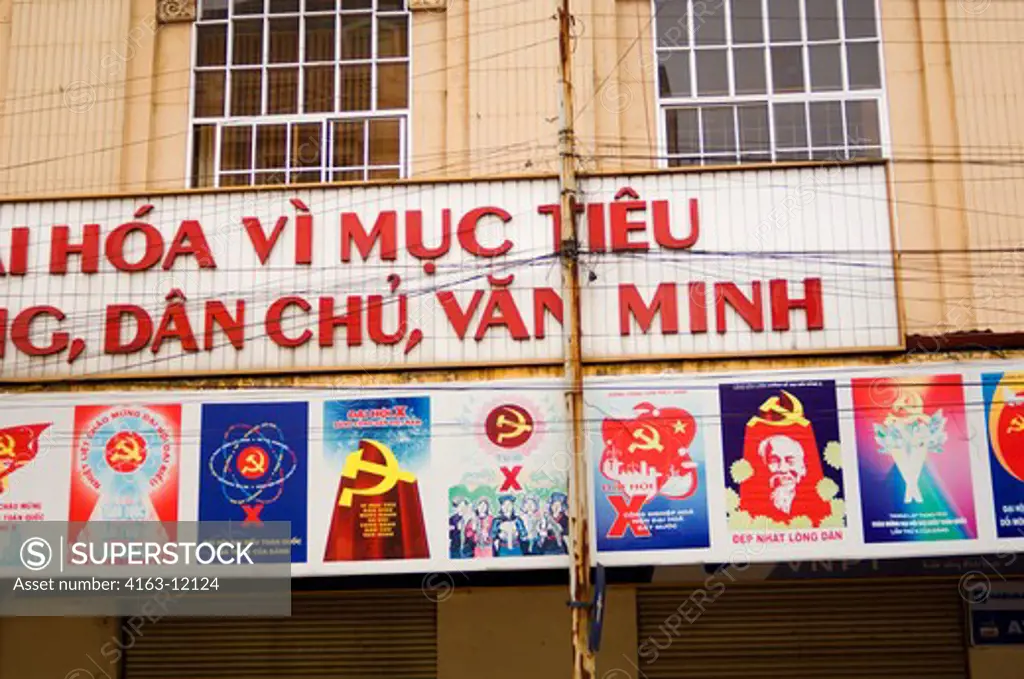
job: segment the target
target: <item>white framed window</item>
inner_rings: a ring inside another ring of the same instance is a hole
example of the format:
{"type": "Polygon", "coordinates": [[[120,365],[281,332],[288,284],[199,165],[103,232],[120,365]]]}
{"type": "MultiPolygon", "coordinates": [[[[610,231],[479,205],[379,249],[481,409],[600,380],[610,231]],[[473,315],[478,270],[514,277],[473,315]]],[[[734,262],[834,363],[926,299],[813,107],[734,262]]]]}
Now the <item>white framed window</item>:
{"type": "Polygon", "coordinates": [[[839,160],[882,157],[887,152],[880,28],[875,0],[654,0],[661,151],[667,166],[738,164],[809,160],[839,160]]]}
{"type": "Polygon", "coordinates": [[[194,187],[316,183],[400,178],[407,175],[407,132],[410,96],[409,17],[406,0],[199,0],[194,42],[191,147],[191,183],[194,187]]]}

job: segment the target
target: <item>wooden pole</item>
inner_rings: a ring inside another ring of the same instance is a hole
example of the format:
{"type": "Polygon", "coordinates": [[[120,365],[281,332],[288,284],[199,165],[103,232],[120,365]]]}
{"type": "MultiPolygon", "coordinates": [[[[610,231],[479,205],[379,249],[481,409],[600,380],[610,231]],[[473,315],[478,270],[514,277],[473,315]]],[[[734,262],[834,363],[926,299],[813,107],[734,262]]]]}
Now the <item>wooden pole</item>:
{"type": "Polygon", "coordinates": [[[572,461],[569,478],[572,566],[570,575],[573,657],[573,679],[593,679],[595,672],[595,658],[590,648],[589,629],[589,604],[592,598],[590,571],[588,477],[584,446],[580,294],[578,256],[580,251],[577,224],[578,190],[574,127],[574,107],[572,77],[572,47],[570,0],[560,0],[561,4],[558,12],[561,94],[559,143],[560,169],[560,249],[563,279],[564,366],[566,383],[565,399],[570,423],[570,441],[572,461]]]}

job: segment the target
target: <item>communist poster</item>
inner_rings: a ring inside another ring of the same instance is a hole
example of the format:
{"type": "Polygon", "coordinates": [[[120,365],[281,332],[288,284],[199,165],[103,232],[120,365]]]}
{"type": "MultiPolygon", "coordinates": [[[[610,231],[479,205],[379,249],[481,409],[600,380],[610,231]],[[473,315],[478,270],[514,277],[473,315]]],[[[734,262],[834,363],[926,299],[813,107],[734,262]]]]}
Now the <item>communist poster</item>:
{"type": "Polygon", "coordinates": [[[181,439],[181,406],[177,404],[160,405],[80,405],[75,408],[69,517],[69,540],[74,538],[86,525],[95,522],[128,521],[160,522],[172,526],[178,519],[179,464],[181,439]]]}
{"type": "Polygon", "coordinates": [[[485,560],[558,555],[567,554],[569,537],[568,470],[561,399],[556,389],[497,390],[489,392],[473,392],[446,399],[452,406],[446,409],[445,422],[452,421],[455,426],[435,434],[444,453],[443,464],[438,465],[446,477],[448,516],[448,558],[485,560]]]}
{"type": "Polygon", "coordinates": [[[906,542],[975,539],[977,531],[970,459],[969,432],[966,419],[962,376],[951,375],[917,375],[900,378],[854,378],[852,385],[864,536],[865,543],[906,542]]]}
{"type": "Polygon", "coordinates": [[[833,543],[844,539],[847,520],[841,444],[835,382],[830,380],[722,384],[720,388],[722,442],[725,467],[727,523],[733,544],[758,543],[764,546],[833,543]]]}
{"type": "Polygon", "coordinates": [[[705,444],[707,417],[702,415],[702,394],[682,389],[669,389],[645,391],[591,389],[586,395],[592,471],[594,481],[597,548],[603,551],[626,551],[706,548],[710,545],[705,444]]]}
{"type": "Polygon", "coordinates": [[[431,426],[430,397],[373,398],[327,401],[324,405],[324,457],[335,488],[331,505],[327,508],[329,526],[324,554],[324,562],[394,559],[427,559],[430,554],[425,518],[421,476],[430,466],[431,426]]]}
{"type": "Polygon", "coordinates": [[[67,478],[70,468],[59,441],[67,441],[66,424],[55,420],[55,412],[51,410],[40,416],[18,408],[12,408],[0,414],[0,522],[62,520],[66,514],[66,485],[54,480],[67,478]]]}
{"type": "Polygon", "coordinates": [[[261,542],[260,549],[273,550],[276,557],[290,558],[293,563],[304,563],[307,557],[308,437],[308,404],[304,402],[271,402],[267,403],[208,403],[203,405],[200,444],[198,517],[201,522],[239,522],[246,528],[258,529],[264,522],[289,522],[292,540],[279,548],[261,542]]]}
{"type": "Polygon", "coordinates": [[[999,537],[1014,538],[1024,537],[1024,372],[1008,373],[987,373],[982,375],[982,386],[985,410],[987,438],[997,533],[999,537]]]}

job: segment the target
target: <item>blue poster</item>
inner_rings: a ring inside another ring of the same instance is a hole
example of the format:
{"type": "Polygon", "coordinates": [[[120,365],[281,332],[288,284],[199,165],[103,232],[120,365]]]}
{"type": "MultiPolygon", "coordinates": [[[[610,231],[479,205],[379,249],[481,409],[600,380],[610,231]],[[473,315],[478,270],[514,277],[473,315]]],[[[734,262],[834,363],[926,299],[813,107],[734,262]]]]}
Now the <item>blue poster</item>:
{"type": "Polygon", "coordinates": [[[988,444],[997,531],[998,537],[1024,537],[1024,373],[991,373],[982,375],[982,381],[988,436],[988,444]]]}
{"type": "Polygon", "coordinates": [[[603,551],[631,551],[709,547],[709,532],[703,423],[699,417],[700,395],[680,390],[646,392],[593,392],[588,398],[590,413],[587,419],[596,429],[591,438],[594,470],[597,547],[603,551]]]}
{"type": "Polygon", "coordinates": [[[280,402],[241,404],[204,404],[202,408],[201,456],[199,486],[199,521],[236,521],[251,527],[266,522],[290,522],[292,534],[290,550],[292,563],[304,563],[307,558],[308,405],[304,402],[280,402]]]}

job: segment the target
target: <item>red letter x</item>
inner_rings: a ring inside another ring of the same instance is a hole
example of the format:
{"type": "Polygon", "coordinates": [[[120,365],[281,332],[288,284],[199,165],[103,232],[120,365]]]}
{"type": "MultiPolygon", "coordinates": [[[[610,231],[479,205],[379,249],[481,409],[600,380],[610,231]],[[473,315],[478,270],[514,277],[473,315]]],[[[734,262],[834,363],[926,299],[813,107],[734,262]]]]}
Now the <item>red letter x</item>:
{"type": "Polygon", "coordinates": [[[615,495],[607,497],[616,512],[616,519],[606,535],[610,538],[622,538],[626,533],[627,529],[631,529],[636,537],[649,537],[651,533],[644,523],[639,513],[647,498],[643,496],[635,496],[629,499],[628,505],[624,496],[615,495]]]}
{"type": "Polygon", "coordinates": [[[242,508],[246,516],[244,523],[254,523],[261,524],[262,522],[259,517],[260,513],[264,506],[263,504],[259,504],[255,505],[242,505],[242,508]]]}
{"type": "Polygon", "coordinates": [[[522,465],[510,467],[500,467],[500,471],[504,476],[504,480],[499,492],[504,492],[508,490],[523,490],[517,478],[522,469],[522,465]]]}

